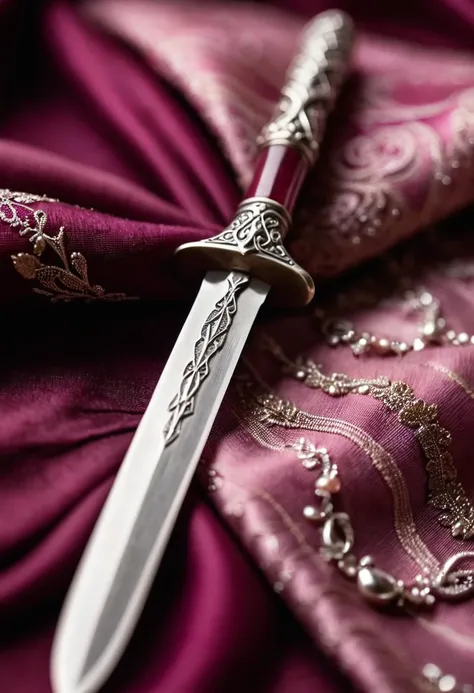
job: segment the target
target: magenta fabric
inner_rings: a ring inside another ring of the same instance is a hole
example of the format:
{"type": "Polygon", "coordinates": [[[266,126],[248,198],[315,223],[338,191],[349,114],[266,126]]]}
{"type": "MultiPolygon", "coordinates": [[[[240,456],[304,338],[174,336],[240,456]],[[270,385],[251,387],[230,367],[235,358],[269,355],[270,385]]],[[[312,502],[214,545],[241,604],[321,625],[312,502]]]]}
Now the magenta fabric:
{"type": "MultiPolygon", "coordinates": [[[[2,361],[1,398],[0,661],[0,689],[24,693],[50,692],[49,653],[57,615],[77,561],[185,313],[184,306],[172,314],[168,303],[177,303],[186,288],[178,281],[168,263],[176,238],[194,238],[228,220],[238,200],[238,188],[212,139],[179,96],[158,80],[136,57],[94,31],[67,3],[45,3],[34,27],[36,48],[19,55],[28,68],[22,78],[18,96],[8,104],[2,123],[2,186],[61,199],[61,203],[31,203],[15,210],[31,229],[37,222],[29,208],[47,209],[46,231],[52,236],[63,226],[71,248],[87,257],[91,288],[96,272],[107,291],[160,299],[153,306],[131,301],[97,310],[90,304],[83,314],[79,305],[51,307],[47,298],[33,294],[28,278],[13,269],[11,254],[32,251],[31,233],[20,238],[17,228],[3,222],[1,240],[3,319],[2,361]],[[133,283],[123,288],[116,259],[133,283]],[[145,352],[135,351],[137,340],[145,352]]],[[[277,601],[255,567],[210,508],[201,491],[193,491],[136,638],[107,691],[127,692],[178,691],[207,692],[251,690],[284,693],[339,689],[343,677],[318,653],[303,630],[277,601]]],[[[76,293],[85,289],[69,279],[60,286],[76,293]]],[[[2,203],[3,218],[11,221],[14,208],[2,203]]]]}
{"type": "MultiPolygon", "coordinates": [[[[82,550],[187,311],[195,288],[176,274],[171,255],[178,243],[211,235],[231,217],[251,168],[255,136],[277,93],[304,17],[327,6],[323,3],[200,4],[198,10],[178,4],[101,0],[77,3],[55,0],[33,3],[11,0],[0,5],[3,68],[0,155],[0,288],[3,322],[0,368],[0,689],[17,693],[49,693],[49,651],[59,609],[82,550]]],[[[302,435],[327,448],[342,472],[341,506],[354,520],[358,555],[370,552],[384,568],[407,580],[472,546],[472,540],[453,539],[426,500],[426,464],[413,431],[376,399],[355,391],[341,398],[293,381],[263,347],[269,333],[292,359],[309,357],[327,373],[338,372],[363,380],[384,376],[410,384],[418,400],[417,411],[437,412],[459,479],[469,498],[474,496],[470,459],[474,346],[433,348],[398,359],[369,357],[356,361],[346,346],[331,348],[322,341],[312,310],[302,315],[262,314],[239,373],[251,377],[253,392],[271,392],[290,415],[292,401],[305,415],[306,428],[274,423],[259,399],[253,408],[242,404],[237,377],[207,446],[198,483],[193,487],[134,641],[106,690],[112,693],[217,693],[247,690],[259,693],[300,693],[360,690],[387,693],[421,691],[420,670],[430,660],[463,682],[472,682],[472,602],[442,603],[431,613],[413,616],[373,610],[319,553],[319,532],[301,516],[315,485],[289,448],[302,435]]],[[[292,252],[317,278],[336,277],[320,294],[322,303],[341,290],[340,273],[419,233],[420,245],[409,249],[426,284],[440,300],[455,330],[473,333],[471,286],[463,273],[441,271],[438,261],[454,251],[447,241],[456,237],[455,259],[466,261],[472,252],[471,215],[455,219],[449,216],[473,203],[474,58],[468,53],[473,19],[469,2],[419,2],[405,6],[392,2],[377,11],[370,3],[343,3],[362,25],[352,82],[334,118],[322,164],[306,188],[291,243],[292,252]],[[444,241],[434,262],[423,232],[445,218],[444,241]]],[[[414,329],[400,305],[377,305],[354,315],[359,327],[409,339],[414,329]]]]}
{"type": "MultiPolygon", "coordinates": [[[[392,244],[473,201],[473,190],[470,173],[474,167],[472,97],[474,61],[470,53],[423,46],[392,39],[359,31],[353,63],[353,75],[326,139],[321,163],[310,176],[288,245],[293,255],[317,280],[331,276],[387,249],[392,244]]],[[[258,132],[270,114],[303,23],[299,16],[247,3],[219,4],[155,3],[149,0],[96,0],[83,6],[85,11],[100,24],[136,47],[152,67],[182,89],[217,136],[243,188],[251,176],[258,132]]]]}

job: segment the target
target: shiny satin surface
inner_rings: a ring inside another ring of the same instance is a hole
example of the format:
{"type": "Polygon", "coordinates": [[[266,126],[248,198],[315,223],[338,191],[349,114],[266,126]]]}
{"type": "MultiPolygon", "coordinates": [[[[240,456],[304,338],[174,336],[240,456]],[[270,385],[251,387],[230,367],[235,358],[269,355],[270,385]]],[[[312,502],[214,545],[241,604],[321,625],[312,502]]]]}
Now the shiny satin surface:
{"type": "MultiPolygon", "coordinates": [[[[53,1],[38,3],[27,24],[25,2],[3,2],[0,24],[9,69],[4,71],[0,150],[0,298],[2,302],[0,470],[0,688],[17,693],[49,693],[49,650],[59,608],[83,547],[186,314],[195,287],[179,278],[170,259],[177,244],[214,234],[231,217],[252,167],[254,135],[268,114],[303,19],[324,3],[266,3],[256,8],[218,3],[185,13],[178,5],[119,1],[73,3],[53,1]],[[248,49],[223,39],[233,27],[248,49]],[[25,37],[9,46],[13,26],[25,37]]],[[[430,660],[462,682],[472,682],[472,600],[439,603],[433,611],[395,614],[371,608],[353,585],[321,558],[319,529],[304,519],[303,510],[314,495],[314,478],[293,452],[301,436],[326,449],[338,465],[342,484],[336,506],[352,517],[358,557],[370,553],[381,567],[405,580],[433,572],[449,556],[472,549],[472,540],[454,539],[426,495],[433,465],[455,475],[470,502],[474,501],[471,458],[474,375],[474,346],[434,346],[396,358],[371,353],[356,360],[347,344],[328,346],[312,308],[302,315],[265,314],[258,325],[204,455],[200,472],[132,646],[106,690],[112,693],[215,693],[249,690],[264,693],[360,690],[387,693],[419,691],[421,668],[430,660]],[[408,418],[364,389],[336,397],[327,390],[296,381],[267,347],[269,334],[291,362],[312,359],[326,375],[336,372],[363,383],[382,376],[413,388],[416,415],[442,428],[446,455],[433,463],[408,418]],[[273,394],[273,410],[262,394],[273,394]]],[[[472,97],[474,62],[468,50],[470,3],[439,2],[421,5],[422,30],[399,3],[391,25],[366,4],[342,7],[364,21],[347,105],[336,113],[326,155],[331,167],[317,170],[289,247],[316,277],[336,277],[319,291],[318,304],[326,310],[345,292],[336,309],[359,330],[408,341],[418,334],[416,320],[402,301],[384,303],[386,270],[371,266],[341,279],[340,273],[414,235],[399,252],[415,260],[415,270],[399,260],[400,275],[425,288],[440,301],[445,318],[457,333],[473,334],[472,215],[449,216],[472,202],[472,97]],[[370,305],[356,306],[370,275],[382,294],[370,305]],[[433,238],[425,229],[446,218],[433,238]],[[403,42],[415,38],[430,46],[403,42]]]]}

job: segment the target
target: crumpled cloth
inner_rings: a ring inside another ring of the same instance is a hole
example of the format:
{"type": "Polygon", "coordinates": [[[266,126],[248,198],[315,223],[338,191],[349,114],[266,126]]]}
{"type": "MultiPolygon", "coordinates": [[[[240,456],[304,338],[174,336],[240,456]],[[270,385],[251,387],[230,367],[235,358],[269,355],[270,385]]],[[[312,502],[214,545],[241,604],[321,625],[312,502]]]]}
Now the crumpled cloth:
{"type": "MultiPolygon", "coordinates": [[[[3,691],[49,693],[48,657],[59,608],[82,550],[196,290],[176,273],[171,255],[178,244],[212,235],[231,218],[251,170],[257,132],[270,113],[304,21],[326,3],[184,4],[118,0],[21,2],[13,0],[0,4],[3,43],[0,205],[0,292],[3,316],[0,400],[0,680],[3,691]]],[[[302,511],[314,495],[314,480],[293,452],[301,437],[326,448],[341,470],[340,507],[352,517],[358,555],[371,554],[380,566],[406,581],[435,571],[450,556],[470,549],[473,540],[456,538],[439,521],[440,509],[426,501],[431,469],[455,473],[468,499],[474,495],[469,456],[474,346],[434,347],[396,359],[373,356],[356,360],[348,348],[324,343],[311,309],[295,316],[263,312],[203,456],[198,482],[192,489],[135,638],[106,690],[127,693],[215,693],[246,689],[266,693],[363,690],[392,693],[424,690],[420,672],[431,661],[463,683],[472,679],[472,601],[441,602],[433,612],[397,615],[373,609],[320,553],[319,529],[305,520],[302,511]],[[411,388],[416,406],[404,414],[356,386],[337,398],[323,383],[313,389],[297,382],[267,348],[269,334],[290,360],[311,359],[327,374],[341,373],[362,384],[382,376],[411,388]],[[416,438],[424,421],[436,430],[445,454],[437,459],[416,438]]],[[[469,212],[452,217],[472,201],[474,59],[467,51],[474,18],[467,2],[419,3],[390,4],[393,13],[345,3],[361,26],[353,73],[332,120],[321,161],[304,189],[289,246],[291,253],[315,277],[322,303],[341,292],[340,274],[416,235],[417,274],[445,308],[454,330],[473,332],[472,293],[464,272],[441,272],[424,230],[445,221],[435,245],[439,256],[449,255],[441,239],[457,238],[456,260],[465,261],[472,249],[469,212]]],[[[413,328],[399,305],[379,302],[352,317],[364,328],[408,340],[413,328]]]]}

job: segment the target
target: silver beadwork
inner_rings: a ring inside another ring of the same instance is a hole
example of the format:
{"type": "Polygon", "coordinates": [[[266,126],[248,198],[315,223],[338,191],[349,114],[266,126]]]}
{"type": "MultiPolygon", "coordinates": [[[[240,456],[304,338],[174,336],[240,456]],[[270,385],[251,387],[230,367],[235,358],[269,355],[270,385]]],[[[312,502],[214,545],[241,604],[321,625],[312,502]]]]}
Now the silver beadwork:
{"type": "Polygon", "coordinates": [[[324,467],[321,462],[321,450],[302,438],[293,446],[306,469],[312,471],[316,470],[321,472],[315,483],[315,494],[320,502],[318,506],[309,505],[304,508],[303,515],[308,521],[321,523],[321,554],[326,560],[336,562],[339,569],[345,576],[356,581],[359,592],[367,601],[376,606],[395,605],[401,606],[408,604],[425,607],[433,606],[437,598],[451,599],[456,598],[466,598],[474,594],[474,568],[459,569],[458,565],[474,560],[474,552],[461,552],[449,558],[441,565],[436,573],[426,576],[418,575],[411,584],[399,579],[390,573],[378,567],[372,557],[366,555],[358,561],[352,550],[355,542],[354,532],[348,513],[334,511],[331,492],[319,490],[318,483],[319,479],[337,478],[337,466],[331,462],[328,452],[323,448],[326,457],[324,467]],[[307,464],[313,456],[314,465],[307,464]]]}

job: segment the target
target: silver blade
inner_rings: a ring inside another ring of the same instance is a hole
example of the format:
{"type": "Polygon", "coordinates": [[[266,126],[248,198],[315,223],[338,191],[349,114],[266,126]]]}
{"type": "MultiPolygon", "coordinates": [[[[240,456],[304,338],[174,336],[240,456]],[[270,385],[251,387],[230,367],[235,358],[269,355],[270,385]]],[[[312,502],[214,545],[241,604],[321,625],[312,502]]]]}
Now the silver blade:
{"type": "Polygon", "coordinates": [[[268,285],[239,272],[208,272],[134,437],[82,559],[64,606],[53,647],[52,678],[55,693],[95,693],[107,679],[122,655],[139,617],[212,425],[256,315],[268,292],[268,285]]]}

